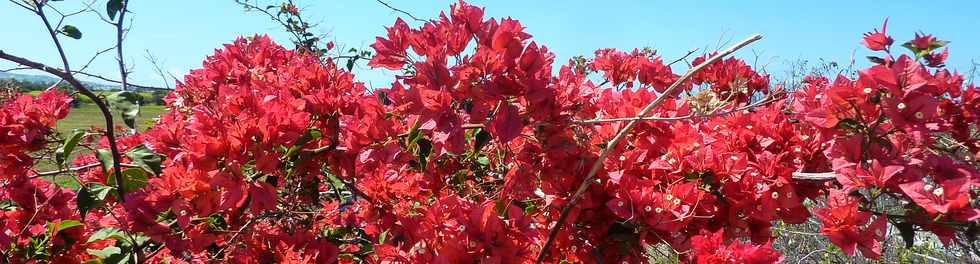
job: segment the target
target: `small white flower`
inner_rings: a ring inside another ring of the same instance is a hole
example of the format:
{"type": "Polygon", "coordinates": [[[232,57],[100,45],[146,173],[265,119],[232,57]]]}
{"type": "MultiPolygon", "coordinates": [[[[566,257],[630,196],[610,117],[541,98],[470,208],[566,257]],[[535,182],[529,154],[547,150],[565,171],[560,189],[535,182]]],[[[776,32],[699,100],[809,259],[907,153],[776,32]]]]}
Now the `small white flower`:
{"type": "Polygon", "coordinates": [[[653,210],[654,209],[650,206],[648,205],[644,207],[644,211],[649,212],[653,210]]]}
{"type": "Polygon", "coordinates": [[[730,157],[731,160],[738,160],[739,158],[738,157],[733,155],[733,156],[730,157]]]}
{"type": "Polygon", "coordinates": [[[901,110],[901,109],[905,109],[906,107],[907,106],[903,103],[899,103],[897,106],[897,108],[901,110]]]}
{"type": "Polygon", "coordinates": [[[809,138],[809,136],[807,135],[802,135],[801,138],[803,140],[808,140],[809,138]]]}
{"type": "Polygon", "coordinates": [[[666,194],[668,195],[665,195],[665,199],[668,200],[672,200],[673,198],[674,197],[670,194],[666,194]]]}
{"type": "Polygon", "coordinates": [[[779,197],[779,193],[777,192],[772,192],[771,194],[771,198],[774,199],[778,199],[779,197]]]}
{"type": "Polygon", "coordinates": [[[867,87],[863,89],[863,92],[866,94],[870,94],[873,90],[872,88],[868,87],[867,87]]]}
{"type": "Polygon", "coordinates": [[[653,210],[657,213],[661,213],[663,210],[662,208],[658,207],[653,210]]]}
{"type": "Polygon", "coordinates": [[[620,156],[619,159],[621,161],[625,161],[626,159],[626,157],[624,156],[620,156]]]}
{"type": "Polygon", "coordinates": [[[940,187],[933,190],[933,194],[937,196],[942,196],[944,193],[944,189],[941,187],[940,187]]]}
{"type": "Polygon", "coordinates": [[[925,187],[923,187],[926,192],[927,190],[927,192],[932,190],[934,187],[934,186],[927,184],[925,185],[923,186],[925,187]]]}
{"type": "Polygon", "coordinates": [[[747,130],[748,129],[752,129],[754,127],[751,125],[746,125],[747,130]]]}
{"type": "Polygon", "coordinates": [[[822,95],[820,94],[818,94],[813,97],[816,99],[821,99],[822,97],[822,95]]]}
{"type": "Polygon", "coordinates": [[[802,149],[800,147],[796,147],[795,146],[794,151],[798,153],[802,152],[802,149]]]}
{"type": "Polygon", "coordinates": [[[913,115],[918,119],[923,119],[924,117],[924,113],[920,112],[917,112],[913,115]]]}
{"type": "Polygon", "coordinates": [[[618,207],[622,207],[624,206],[624,202],[622,201],[618,201],[617,205],[618,207]]]}
{"type": "Polygon", "coordinates": [[[675,199],[671,202],[675,205],[679,205],[681,201],[679,199],[675,199]]]}

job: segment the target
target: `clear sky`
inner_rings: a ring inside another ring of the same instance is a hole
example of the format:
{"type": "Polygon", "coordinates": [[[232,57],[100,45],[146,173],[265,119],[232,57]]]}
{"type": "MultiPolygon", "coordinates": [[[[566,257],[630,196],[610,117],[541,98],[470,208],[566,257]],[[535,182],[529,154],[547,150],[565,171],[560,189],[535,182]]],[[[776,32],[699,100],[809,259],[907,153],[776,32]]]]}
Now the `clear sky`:
{"type": "MultiPolygon", "coordinates": [[[[754,33],[762,33],[766,38],[736,54],[752,63],[758,53],[760,64],[770,64],[767,69],[775,74],[786,71],[787,61],[800,59],[837,61],[846,64],[854,52],[859,67],[869,64],[863,57],[872,54],[858,44],[862,33],[880,27],[885,17],[890,17],[889,32],[899,44],[912,38],[914,33],[922,31],[951,42],[949,67],[967,72],[973,60],[980,61],[980,36],[977,29],[980,22],[980,1],[859,1],[855,0],[801,1],[644,1],[607,0],[599,1],[471,0],[472,4],[485,7],[488,16],[518,18],[536,41],[549,47],[557,56],[557,62],[564,63],[570,56],[591,54],[595,49],[608,47],[624,49],[649,46],[655,48],[668,60],[679,57],[692,48],[715,48],[721,39],[736,42],[754,33]]],[[[125,43],[126,59],[133,67],[132,79],[139,83],[160,86],[165,85],[146,58],[147,51],[157,57],[164,70],[179,76],[200,65],[205,56],[237,36],[267,33],[283,45],[290,45],[282,30],[259,13],[247,13],[231,0],[133,0],[131,4],[132,30],[125,43]]],[[[305,16],[320,23],[318,30],[341,46],[367,48],[399,14],[372,0],[297,0],[305,16]]],[[[60,67],[59,60],[39,18],[7,1],[1,1],[0,9],[0,49],[60,67]]],[[[66,23],[77,26],[85,36],[80,40],[64,39],[72,65],[82,65],[98,50],[112,46],[114,30],[91,15],[70,18],[66,23]]],[[[451,0],[386,0],[392,5],[424,18],[431,18],[449,7],[451,0]]],[[[358,78],[375,87],[388,86],[392,76],[382,70],[361,69],[356,70],[358,78]]],[[[105,54],[91,66],[90,71],[106,75],[118,75],[112,54],[105,54]]],[[[83,0],[52,2],[65,12],[76,9],[83,0]]],[[[12,64],[3,62],[0,68],[10,68],[12,64]]]]}

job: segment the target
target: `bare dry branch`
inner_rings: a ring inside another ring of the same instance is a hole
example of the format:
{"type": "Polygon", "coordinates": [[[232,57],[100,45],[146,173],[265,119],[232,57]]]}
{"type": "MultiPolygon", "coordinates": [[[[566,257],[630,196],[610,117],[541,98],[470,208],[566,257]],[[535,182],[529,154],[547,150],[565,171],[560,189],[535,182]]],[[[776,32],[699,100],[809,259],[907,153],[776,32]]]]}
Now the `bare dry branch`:
{"type": "Polygon", "coordinates": [[[423,22],[428,22],[428,20],[425,20],[418,18],[410,13],[406,11],[396,8],[381,0],[376,1],[388,8],[396,12],[404,14],[416,21],[423,22]]]}

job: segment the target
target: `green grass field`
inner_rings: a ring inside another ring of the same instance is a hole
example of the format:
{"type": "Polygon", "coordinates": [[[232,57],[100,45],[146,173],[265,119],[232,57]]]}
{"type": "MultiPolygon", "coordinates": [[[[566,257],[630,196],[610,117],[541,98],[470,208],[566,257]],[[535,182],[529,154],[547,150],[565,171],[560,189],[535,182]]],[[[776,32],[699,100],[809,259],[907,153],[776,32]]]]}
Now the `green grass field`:
{"type": "MultiPolygon", "coordinates": [[[[99,109],[93,104],[84,104],[78,108],[72,108],[68,116],[57,123],[57,130],[64,134],[78,128],[85,129],[94,127],[105,128],[105,122],[99,109]]],[[[144,131],[152,126],[154,119],[166,110],[164,106],[158,105],[144,105],[140,107],[140,116],[137,120],[137,125],[140,131],[144,131]]],[[[113,116],[114,124],[123,125],[122,120],[118,113],[114,111],[113,116]]]]}

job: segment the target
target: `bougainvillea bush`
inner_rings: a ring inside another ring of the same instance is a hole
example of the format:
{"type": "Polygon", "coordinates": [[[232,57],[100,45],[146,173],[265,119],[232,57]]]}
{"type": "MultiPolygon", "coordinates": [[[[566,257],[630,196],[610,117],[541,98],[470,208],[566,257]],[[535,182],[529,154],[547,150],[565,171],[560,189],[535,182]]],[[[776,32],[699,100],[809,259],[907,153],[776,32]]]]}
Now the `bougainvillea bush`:
{"type": "MultiPolygon", "coordinates": [[[[815,218],[821,225],[819,232],[844,253],[879,259],[887,231],[894,228],[911,244],[916,234],[933,234],[949,247],[972,245],[977,234],[980,143],[980,90],[943,66],[946,42],[921,34],[899,47],[884,28],[867,34],[861,43],[878,54],[854,76],[809,76],[792,92],[742,61],[731,57],[710,64],[686,79],[654,51],[601,49],[591,57],[557,65],[547,47],[535,41],[518,20],[485,17],[483,9],[462,2],[416,28],[399,19],[377,38],[369,67],[398,74],[390,87],[368,89],[335,61],[284,48],[265,36],[241,37],[206,58],[202,68],[190,71],[166,99],[168,109],[148,132],[136,133],[119,127],[123,182],[116,182],[107,141],[98,130],[59,135],[52,127],[69,112],[70,96],[58,91],[4,97],[0,114],[0,252],[4,262],[103,263],[138,262],[161,263],[357,263],[640,263],[648,261],[643,249],[655,245],[671,249],[683,263],[772,263],[784,257],[772,247],[774,223],[799,224],[815,218]],[[35,168],[45,159],[59,165],[59,176],[78,180],[80,187],[68,188],[50,182],[52,174],[35,168]],[[664,96],[664,101],[612,146],[606,146],[647,104],[664,96]],[[563,210],[584,180],[593,181],[557,228],[563,210]],[[78,147],[93,150],[75,158],[68,154],[78,147]],[[588,173],[596,161],[602,165],[593,178],[588,173]],[[558,230],[548,248],[543,250],[552,229],[558,230]]],[[[715,54],[709,53],[690,61],[697,66],[715,54]]]]}

